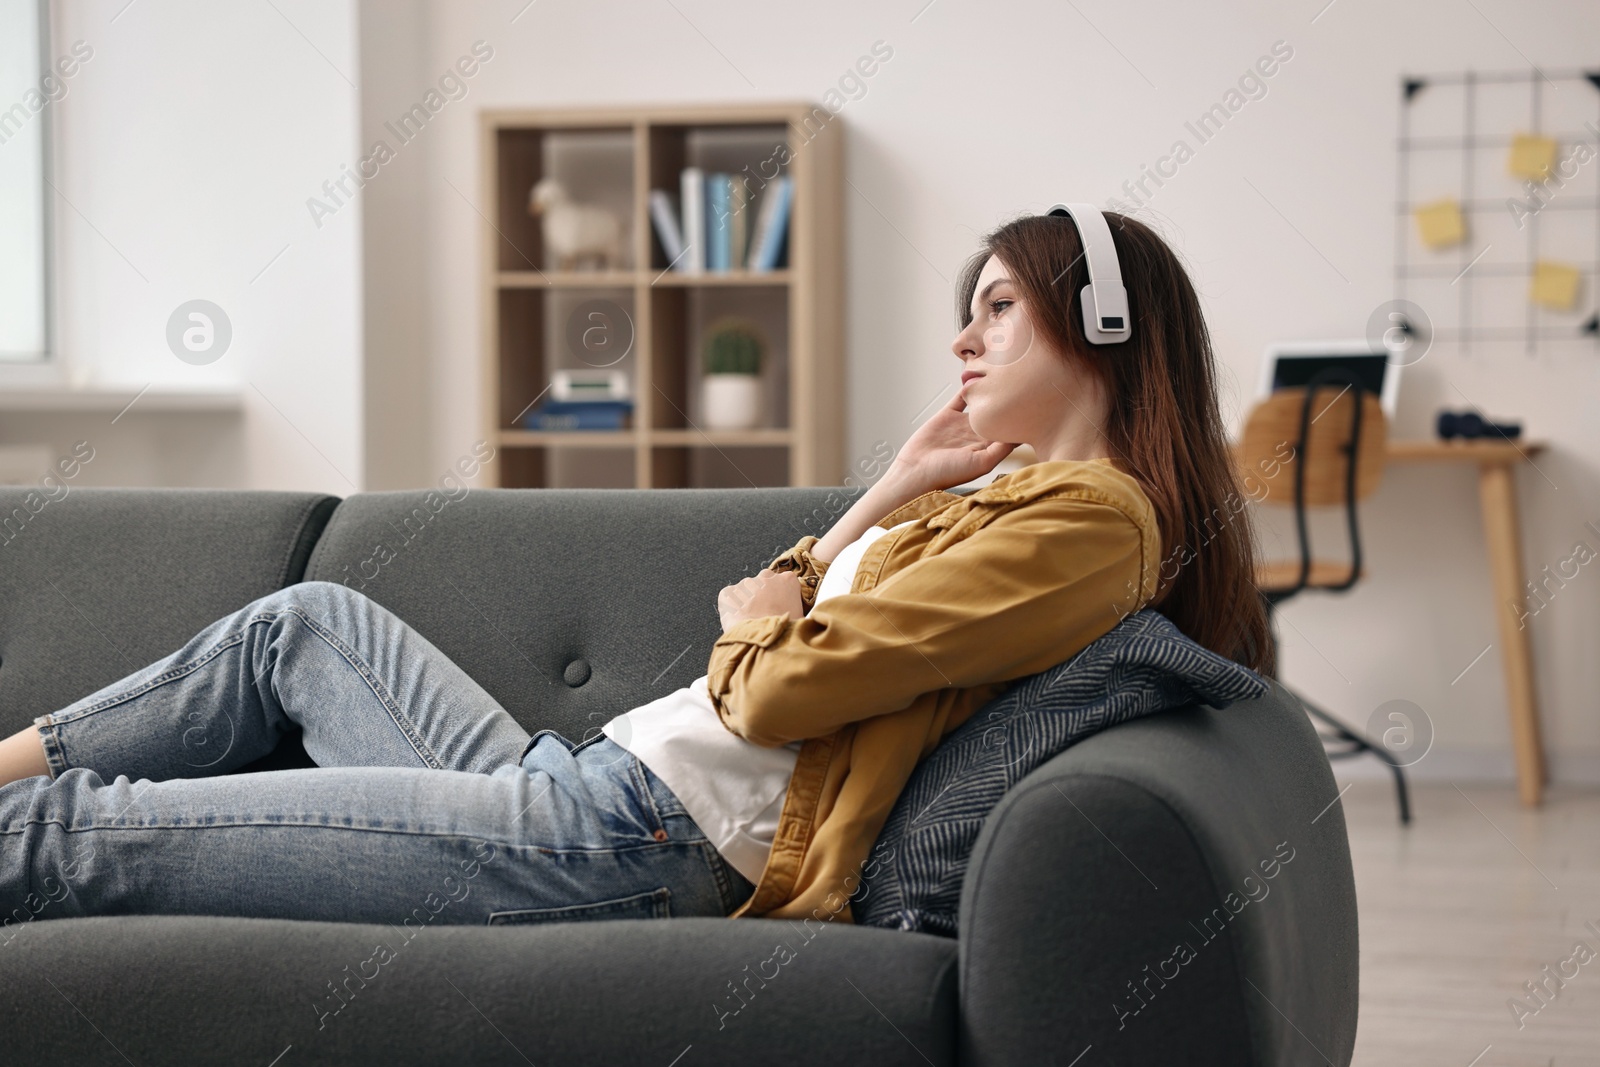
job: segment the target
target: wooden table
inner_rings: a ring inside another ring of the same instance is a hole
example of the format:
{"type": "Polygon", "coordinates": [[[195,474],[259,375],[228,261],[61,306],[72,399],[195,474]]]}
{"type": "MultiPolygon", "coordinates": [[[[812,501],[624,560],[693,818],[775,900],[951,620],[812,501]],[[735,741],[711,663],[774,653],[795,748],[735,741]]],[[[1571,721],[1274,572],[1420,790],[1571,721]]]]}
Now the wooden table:
{"type": "MultiPolygon", "coordinates": [[[[1388,440],[1386,463],[1468,463],[1478,466],[1480,505],[1489,558],[1520,799],[1526,807],[1540,806],[1548,777],[1532,673],[1531,652],[1527,631],[1520,624],[1514,608],[1525,596],[1518,515],[1512,469],[1546,450],[1543,442],[1446,441],[1434,439],[1388,440]]],[[[1007,459],[1019,466],[1037,461],[1031,449],[1022,445],[1007,459]]]]}
{"type": "Polygon", "coordinates": [[[1534,687],[1529,632],[1519,623],[1515,606],[1523,602],[1525,591],[1513,468],[1546,450],[1543,442],[1418,440],[1389,440],[1386,459],[1393,463],[1470,463],[1478,466],[1480,505],[1491,572],[1520,798],[1525,807],[1539,807],[1548,778],[1534,687]]]}

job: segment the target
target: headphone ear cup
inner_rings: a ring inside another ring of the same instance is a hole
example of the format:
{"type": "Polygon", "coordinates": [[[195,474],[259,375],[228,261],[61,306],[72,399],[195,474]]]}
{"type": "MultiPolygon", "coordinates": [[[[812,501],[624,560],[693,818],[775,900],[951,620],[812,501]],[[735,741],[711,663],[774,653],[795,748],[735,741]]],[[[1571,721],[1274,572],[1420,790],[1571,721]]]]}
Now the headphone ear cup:
{"type": "Polygon", "coordinates": [[[1458,433],[1458,416],[1454,413],[1446,410],[1439,412],[1437,420],[1437,431],[1440,438],[1446,440],[1452,440],[1458,433]]]}
{"type": "Polygon", "coordinates": [[[1082,324],[1084,331],[1085,339],[1092,343],[1101,343],[1097,340],[1100,336],[1095,316],[1093,293],[1093,287],[1091,283],[1082,287],[1079,294],[1079,300],[1082,324]]]}
{"type": "Polygon", "coordinates": [[[1485,421],[1475,412],[1468,411],[1463,413],[1459,417],[1459,432],[1464,438],[1475,439],[1485,435],[1485,421]]]}

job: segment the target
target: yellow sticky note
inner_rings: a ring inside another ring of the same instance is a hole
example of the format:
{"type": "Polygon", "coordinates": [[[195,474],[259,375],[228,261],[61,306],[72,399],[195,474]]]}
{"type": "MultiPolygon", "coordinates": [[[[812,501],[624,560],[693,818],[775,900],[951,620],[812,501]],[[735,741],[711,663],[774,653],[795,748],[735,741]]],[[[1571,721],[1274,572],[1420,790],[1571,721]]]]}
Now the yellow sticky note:
{"type": "Polygon", "coordinates": [[[1413,210],[1418,225],[1420,238],[1430,248],[1444,248],[1458,244],[1465,239],[1465,222],[1459,203],[1453,199],[1447,198],[1427,204],[1420,205],[1413,210]]]}
{"type": "Polygon", "coordinates": [[[1534,181],[1542,181],[1548,177],[1555,162],[1557,144],[1555,140],[1526,134],[1519,134],[1513,138],[1508,161],[1509,172],[1514,176],[1534,181]]]}
{"type": "Polygon", "coordinates": [[[1555,310],[1571,310],[1575,304],[1581,277],[1578,269],[1568,265],[1551,262],[1539,262],[1535,266],[1530,287],[1529,298],[1531,302],[1555,310]]]}

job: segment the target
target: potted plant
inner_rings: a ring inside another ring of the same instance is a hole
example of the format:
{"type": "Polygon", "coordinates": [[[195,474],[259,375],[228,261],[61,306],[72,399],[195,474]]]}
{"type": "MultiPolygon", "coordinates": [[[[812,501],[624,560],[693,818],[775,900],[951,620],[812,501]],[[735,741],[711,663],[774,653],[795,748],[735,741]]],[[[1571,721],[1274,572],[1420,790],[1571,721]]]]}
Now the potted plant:
{"type": "Polygon", "coordinates": [[[760,376],[766,345],[765,339],[753,325],[739,320],[722,320],[708,331],[703,348],[703,410],[705,423],[709,429],[747,429],[759,426],[762,420],[762,380],[760,376]]]}

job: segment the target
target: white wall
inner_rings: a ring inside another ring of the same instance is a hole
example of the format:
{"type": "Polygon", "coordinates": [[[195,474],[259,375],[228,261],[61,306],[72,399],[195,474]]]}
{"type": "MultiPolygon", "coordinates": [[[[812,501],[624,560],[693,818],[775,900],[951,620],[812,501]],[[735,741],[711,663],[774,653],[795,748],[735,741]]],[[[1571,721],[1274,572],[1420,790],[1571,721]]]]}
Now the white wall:
{"type": "Polygon", "coordinates": [[[58,55],[80,39],[94,50],[52,108],[58,150],[54,200],[59,354],[82,382],[130,389],[231,383],[244,397],[241,414],[173,415],[132,408],[113,424],[112,414],[0,416],[0,442],[46,444],[61,454],[78,438],[92,441],[97,459],[83,470],[84,484],[241,486],[351,492],[362,483],[361,206],[356,201],[316,228],[305,201],[357,154],[359,71],[354,0],[273,0],[273,4],[192,0],[65,0],[56,7],[58,55]],[[216,363],[197,367],[178,360],[166,345],[166,320],[178,305],[198,297],[219,304],[232,322],[232,346],[216,363]]]}
{"type": "MultiPolygon", "coordinates": [[[[416,145],[426,170],[419,202],[387,207],[371,228],[423,230],[414,259],[367,263],[370,292],[408,291],[405,275],[425,263],[428,386],[433,402],[430,461],[408,475],[418,485],[465,450],[478,432],[479,248],[484,226],[460,194],[478,197],[475,108],[819,98],[880,38],[895,54],[843,110],[847,144],[849,453],[864,454],[881,437],[897,445],[954,372],[950,279],[981,233],[1008,216],[1070,197],[1106,202],[1281,39],[1295,52],[1267,86],[1159,192],[1151,205],[1194,272],[1225,370],[1228,411],[1236,415],[1252,393],[1260,352],[1270,340],[1360,336],[1371,311],[1392,295],[1394,159],[1399,73],[1593,64],[1600,8],[1578,3],[1436,0],[1400,5],[1361,0],[1275,4],[1109,3],[839,2],[780,8],[696,0],[662,4],[423,0],[426,51],[413,71],[414,95],[480,38],[496,49],[462,104],[451,104],[416,145]]],[[[1358,724],[1387,699],[1413,700],[1436,722],[1437,748],[1416,772],[1506,777],[1511,773],[1503,682],[1495,650],[1452,682],[1496,635],[1473,475],[1464,469],[1392,468],[1365,518],[1370,578],[1346,597],[1306,597],[1285,611],[1286,680],[1358,724]]],[[[1600,360],[1592,350],[1530,361],[1513,352],[1467,359],[1439,351],[1410,371],[1394,433],[1422,437],[1439,406],[1465,406],[1456,389],[1494,415],[1520,418],[1552,451],[1518,478],[1529,571],[1568,555],[1589,519],[1600,519],[1600,422],[1595,399],[1600,360]]],[[[1531,626],[1549,752],[1558,780],[1600,780],[1600,573],[1583,573],[1531,626]]],[[[1269,529],[1268,546],[1290,546],[1269,529]]]]}
{"type": "MultiPolygon", "coordinates": [[[[364,185],[360,195],[364,217],[363,260],[367,265],[364,307],[366,489],[379,490],[429,484],[437,480],[427,474],[435,405],[429,395],[430,364],[427,328],[431,312],[427,260],[430,233],[425,221],[434,204],[427,194],[429,158],[425,151],[401,150],[364,185]]],[[[360,0],[359,9],[361,56],[361,142],[364,157],[375,141],[396,142],[383,125],[405,112],[417,100],[419,75],[427,66],[426,7],[422,0],[360,0]]]]}

